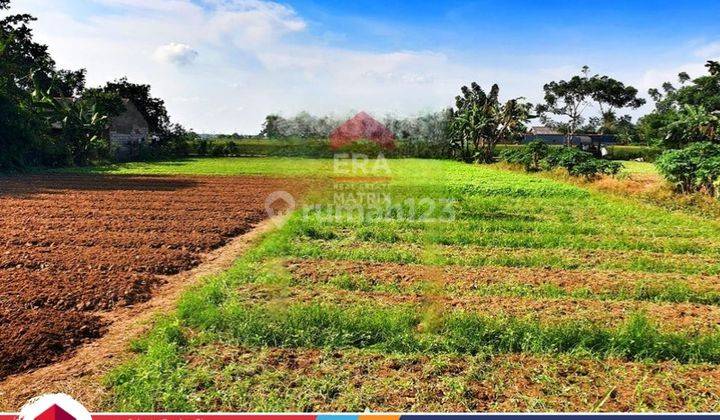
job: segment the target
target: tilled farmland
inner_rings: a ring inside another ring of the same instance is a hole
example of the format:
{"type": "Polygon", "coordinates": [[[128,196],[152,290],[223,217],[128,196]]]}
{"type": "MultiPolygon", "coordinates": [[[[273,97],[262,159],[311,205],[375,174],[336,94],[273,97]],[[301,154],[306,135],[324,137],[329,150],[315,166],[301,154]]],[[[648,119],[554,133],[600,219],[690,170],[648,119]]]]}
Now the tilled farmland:
{"type": "Polygon", "coordinates": [[[67,175],[62,174],[0,178],[0,334],[0,378],[48,364],[67,356],[77,346],[102,335],[107,324],[102,315],[116,307],[130,305],[148,300],[156,287],[171,280],[170,276],[197,266],[207,252],[223,245],[234,237],[246,232],[267,216],[264,200],[271,192],[290,188],[287,180],[259,177],[239,177],[67,175]]]}
{"type": "Polygon", "coordinates": [[[316,199],[321,205],[295,213],[226,274],[185,295],[174,318],[158,324],[139,354],[109,377],[112,394],[108,408],[132,411],[597,411],[717,411],[720,396],[720,221],[696,216],[531,175],[491,167],[450,162],[392,160],[392,178],[381,183],[346,182],[334,191],[383,195],[394,207],[386,213],[350,206],[339,193],[316,199]],[[451,213],[441,203],[448,198],[454,200],[451,213]]]}

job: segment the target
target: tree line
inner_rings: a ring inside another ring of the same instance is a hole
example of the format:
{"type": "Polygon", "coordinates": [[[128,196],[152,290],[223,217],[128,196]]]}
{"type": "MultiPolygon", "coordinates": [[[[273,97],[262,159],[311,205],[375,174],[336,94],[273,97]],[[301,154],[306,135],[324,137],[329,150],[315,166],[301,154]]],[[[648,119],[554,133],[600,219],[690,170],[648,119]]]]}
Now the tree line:
{"type": "MultiPolygon", "coordinates": [[[[500,86],[494,85],[486,92],[476,83],[461,87],[453,108],[412,118],[383,117],[382,122],[402,140],[424,141],[436,145],[437,150],[467,161],[487,161],[495,144],[518,142],[527,131],[529,122],[534,119],[564,135],[568,144],[575,135],[600,134],[614,135],[620,144],[637,144],[671,148],[702,140],[716,141],[720,95],[718,91],[718,63],[711,61],[707,65],[710,74],[692,80],[685,72],[678,75],[680,87],[676,88],[669,82],[663,84],[662,89],[649,89],[649,95],[655,102],[655,109],[635,122],[625,111],[643,106],[647,101],[640,97],[636,88],[606,75],[592,74],[586,65],[578,74],[566,80],[550,81],[543,86],[543,101],[534,105],[519,97],[501,103],[499,99],[500,86]]],[[[293,117],[287,118],[274,114],[266,116],[260,136],[267,138],[324,138],[346,118],[313,115],[302,112],[293,117]]]]}
{"type": "MultiPolygon", "coordinates": [[[[142,157],[169,157],[187,154],[191,143],[198,136],[179,125],[172,123],[162,99],[151,96],[150,85],[133,83],[124,78],[109,82],[99,87],[86,87],[86,69],[72,70],[60,69],[49,53],[47,46],[34,41],[31,23],[36,19],[28,14],[12,14],[0,19],[0,151],[0,170],[15,170],[30,166],[62,166],[83,165],[99,160],[110,160],[114,158],[114,150],[106,137],[109,120],[125,111],[123,99],[131,100],[146,120],[152,134],[142,157]]],[[[0,11],[9,9],[11,0],[0,0],[0,11]]]]}
{"type": "MultiPolygon", "coordinates": [[[[529,122],[535,119],[565,135],[567,145],[578,134],[613,134],[620,143],[651,145],[680,152],[666,154],[659,162],[660,170],[682,190],[718,190],[715,184],[720,176],[720,162],[715,151],[720,143],[720,62],[708,61],[706,75],[693,79],[686,73],[679,73],[677,83],[667,82],[648,92],[655,108],[636,122],[625,112],[645,105],[636,88],[606,75],[593,74],[587,66],[566,80],[544,83],[541,103],[531,104],[522,97],[501,101],[499,85],[492,85],[486,90],[476,83],[461,87],[451,108],[411,118],[386,117],[381,120],[416,156],[460,159],[469,162],[490,162],[494,157],[496,144],[518,142],[527,131],[529,122]],[[684,161],[696,162],[689,167],[684,161]]],[[[226,155],[235,153],[235,143],[220,148],[171,121],[163,100],[152,95],[150,85],[134,83],[123,77],[94,88],[86,86],[86,70],[60,69],[48,52],[48,47],[34,41],[31,24],[36,19],[27,14],[11,14],[0,21],[0,171],[39,165],[46,166],[84,165],[101,160],[113,160],[114,152],[106,136],[110,120],[124,111],[123,99],[131,100],[147,121],[152,134],[139,158],[169,158],[193,154],[226,155]]],[[[259,137],[312,139],[325,138],[347,118],[314,116],[304,112],[290,118],[274,115],[267,115],[259,137]]],[[[0,0],[0,10],[9,10],[10,0],[0,0]]],[[[231,135],[232,142],[247,136],[231,135]]]]}

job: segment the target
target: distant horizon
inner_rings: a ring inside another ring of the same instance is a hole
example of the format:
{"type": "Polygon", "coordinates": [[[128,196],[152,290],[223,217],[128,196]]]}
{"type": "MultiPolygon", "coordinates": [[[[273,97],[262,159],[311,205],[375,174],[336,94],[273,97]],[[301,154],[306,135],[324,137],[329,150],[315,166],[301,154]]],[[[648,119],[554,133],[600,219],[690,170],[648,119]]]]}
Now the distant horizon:
{"type": "MultiPolygon", "coordinates": [[[[254,0],[12,0],[10,13],[30,13],[39,19],[31,24],[37,41],[47,45],[61,68],[88,70],[88,86],[96,86],[125,75],[133,82],[151,84],[152,94],[165,100],[172,120],[201,133],[258,133],[265,115],[278,114],[288,118],[304,110],[314,115],[344,115],[362,109],[373,115],[413,116],[450,107],[461,86],[474,81],[485,87],[498,82],[503,99],[522,96],[535,104],[542,99],[542,84],[576,75],[584,64],[590,66],[592,73],[606,74],[636,87],[649,100],[646,89],[677,81],[677,73],[684,71],[695,77],[705,74],[704,62],[720,58],[720,3],[698,0],[689,5],[660,0],[650,5],[624,1],[586,2],[554,1],[540,5],[530,1],[379,2],[363,1],[337,4],[328,0],[294,0],[279,2],[254,0]]],[[[638,110],[622,111],[636,118],[651,110],[652,101],[638,110]]]]}

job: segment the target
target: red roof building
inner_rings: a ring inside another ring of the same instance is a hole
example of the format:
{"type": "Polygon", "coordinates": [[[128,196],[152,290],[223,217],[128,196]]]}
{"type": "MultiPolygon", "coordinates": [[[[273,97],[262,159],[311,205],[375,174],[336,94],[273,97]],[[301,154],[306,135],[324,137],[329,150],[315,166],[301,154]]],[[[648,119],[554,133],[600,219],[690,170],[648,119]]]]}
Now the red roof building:
{"type": "Polygon", "coordinates": [[[337,149],[343,146],[350,144],[359,140],[367,140],[375,142],[385,149],[395,149],[395,137],[393,133],[382,124],[363,111],[356,115],[332,131],[330,135],[330,144],[333,149],[337,149]]]}

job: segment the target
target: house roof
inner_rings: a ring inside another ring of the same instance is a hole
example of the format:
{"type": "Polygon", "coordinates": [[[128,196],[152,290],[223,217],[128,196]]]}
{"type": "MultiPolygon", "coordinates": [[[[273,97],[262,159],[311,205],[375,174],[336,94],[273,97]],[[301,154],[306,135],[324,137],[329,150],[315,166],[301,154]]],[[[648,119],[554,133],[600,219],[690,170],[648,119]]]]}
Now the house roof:
{"type": "Polygon", "coordinates": [[[539,135],[561,135],[561,133],[555,129],[549,127],[543,126],[533,126],[530,131],[532,134],[539,135]]]}
{"type": "Polygon", "coordinates": [[[131,100],[127,99],[123,99],[123,103],[125,107],[125,111],[119,115],[110,119],[110,130],[121,133],[131,133],[136,130],[149,130],[149,125],[145,119],[131,100]]]}

